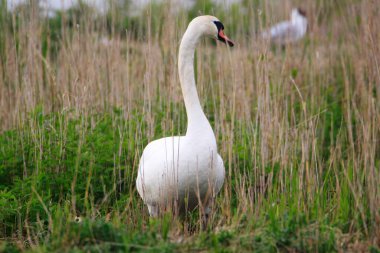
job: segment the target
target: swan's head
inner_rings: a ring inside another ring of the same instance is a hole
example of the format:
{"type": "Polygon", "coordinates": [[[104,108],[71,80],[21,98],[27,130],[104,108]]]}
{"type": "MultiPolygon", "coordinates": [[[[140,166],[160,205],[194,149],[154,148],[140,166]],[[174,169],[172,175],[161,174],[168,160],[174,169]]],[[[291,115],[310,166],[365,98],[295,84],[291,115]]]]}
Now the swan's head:
{"type": "Polygon", "coordinates": [[[224,25],[216,17],[212,16],[204,15],[206,16],[199,16],[195,18],[190,22],[189,27],[193,28],[193,27],[200,32],[203,36],[207,36],[213,38],[214,38],[226,44],[231,47],[234,46],[234,42],[227,37],[224,33],[224,25]]]}
{"type": "Polygon", "coordinates": [[[293,20],[299,17],[306,18],[306,13],[303,9],[299,8],[296,8],[292,10],[292,12],[291,16],[293,20]]]}

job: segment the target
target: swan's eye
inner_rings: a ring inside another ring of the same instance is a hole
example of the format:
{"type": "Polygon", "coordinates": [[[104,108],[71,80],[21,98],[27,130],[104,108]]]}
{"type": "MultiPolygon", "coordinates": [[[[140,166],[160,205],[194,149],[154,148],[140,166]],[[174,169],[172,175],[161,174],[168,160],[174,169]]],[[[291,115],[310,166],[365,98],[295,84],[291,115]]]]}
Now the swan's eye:
{"type": "Polygon", "coordinates": [[[224,25],[219,21],[214,21],[214,23],[216,26],[219,34],[220,30],[224,30],[224,25]]]}

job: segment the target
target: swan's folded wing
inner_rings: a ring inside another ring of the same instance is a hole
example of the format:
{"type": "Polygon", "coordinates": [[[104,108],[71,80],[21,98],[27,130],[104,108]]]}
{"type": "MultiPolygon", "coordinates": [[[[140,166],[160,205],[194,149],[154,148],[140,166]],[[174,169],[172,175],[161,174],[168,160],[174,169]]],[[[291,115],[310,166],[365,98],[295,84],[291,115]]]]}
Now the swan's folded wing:
{"type": "Polygon", "coordinates": [[[225,177],[225,170],[224,163],[220,155],[218,153],[217,158],[217,166],[216,170],[217,174],[216,175],[216,179],[215,192],[218,193],[223,185],[225,177]]]}
{"type": "Polygon", "coordinates": [[[145,148],[142,155],[140,162],[140,167],[142,162],[146,163],[152,160],[154,161],[163,160],[164,160],[164,158],[170,159],[172,157],[177,155],[179,148],[180,140],[181,136],[172,136],[174,137],[169,137],[163,138],[150,142],[145,148]]]}
{"type": "Polygon", "coordinates": [[[180,137],[167,137],[152,142],[147,145],[144,150],[140,160],[138,172],[138,176],[136,181],[137,189],[140,195],[146,203],[152,204],[156,200],[160,199],[160,193],[158,192],[162,187],[163,182],[171,178],[167,178],[167,174],[171,175],[173,169],[172,164],[172,160],[178,157],[179,141],[180,137]]]}

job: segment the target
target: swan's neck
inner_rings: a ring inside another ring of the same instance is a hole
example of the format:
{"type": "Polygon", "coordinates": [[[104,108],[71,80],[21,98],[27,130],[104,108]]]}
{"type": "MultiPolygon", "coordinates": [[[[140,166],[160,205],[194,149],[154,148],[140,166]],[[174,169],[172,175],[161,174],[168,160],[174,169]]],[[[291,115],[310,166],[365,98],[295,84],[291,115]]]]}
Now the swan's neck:
{"type": "Polygon", "coordinates": [[[211,132],[213,136],[213,133],[211,127],[203,111],[201,106],[196,88],[194,73],[194,57],[195,49],[198,43],[201,36],[202,35],[193,28],[189,27],[183,36],[179,50],[179,60],[178,64],[180,81],[184,99],[187,115],[188,122],[188,126],[186,135],[198,135],[202,133],[207,133],[211,132]]]}
{"type": "Polygon", "coordinates": [[[298,14],[294,14],[293,16],[292,14],[291,22],[293,25],[302,26],[302,27],[307,26],[307,19],[305,17],[298,14]]]}

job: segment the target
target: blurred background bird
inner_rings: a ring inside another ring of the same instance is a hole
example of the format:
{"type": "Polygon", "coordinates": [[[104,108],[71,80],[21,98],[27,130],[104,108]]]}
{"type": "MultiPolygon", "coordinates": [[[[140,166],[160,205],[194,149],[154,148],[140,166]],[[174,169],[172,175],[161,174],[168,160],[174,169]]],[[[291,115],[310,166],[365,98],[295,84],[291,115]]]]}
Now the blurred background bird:
{"type": "Polygon", "coordinates": [[[292,9],[291,18],[289,21],[284,21],[277,24],[268,29],[261,34],[262,38],[268,40],[272,43],[280,45],[284,45],[296,42],[303,38],[305,36],[307,29],[307,24],[308,22],[306,16],[306,12],[299,8],[292,9]]]}

